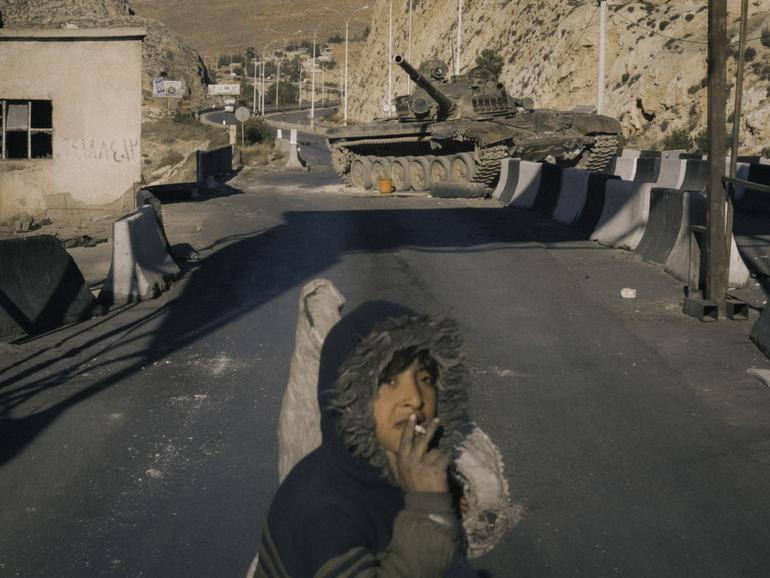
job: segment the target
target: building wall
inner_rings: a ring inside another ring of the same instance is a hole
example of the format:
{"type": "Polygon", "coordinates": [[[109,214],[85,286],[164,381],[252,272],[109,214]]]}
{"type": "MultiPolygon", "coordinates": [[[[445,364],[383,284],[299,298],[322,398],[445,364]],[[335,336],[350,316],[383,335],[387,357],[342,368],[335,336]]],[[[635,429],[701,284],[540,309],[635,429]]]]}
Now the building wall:
{"type": "Polygon", "coordinates": [[[141,179],[141,100],[142,42],[145,33],[142,29],[24,30],[2,29],[0,33],[0,79],[0,99],[52,100],[53,158],[21,160],[0,159],[0,219],[22,212],[40,215],[51,209],[66,210],[102,209],[112,207],[115,214],[123,210],[121,199],[128,199],[141,179]]]}

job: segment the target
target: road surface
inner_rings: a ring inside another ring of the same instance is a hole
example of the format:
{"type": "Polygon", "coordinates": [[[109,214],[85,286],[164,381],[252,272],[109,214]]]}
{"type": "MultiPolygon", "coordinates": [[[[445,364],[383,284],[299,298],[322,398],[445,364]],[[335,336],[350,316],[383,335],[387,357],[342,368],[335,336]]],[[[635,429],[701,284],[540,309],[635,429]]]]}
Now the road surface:
{"type": "Polygon", "coordinates": [[[212,195],[164,206],[168,235],[178,251],[194,247],[200,258],[189,261],[186,275],[159,299],[112,311],[108,315],[3,349],[0,353],[0,434],[0,576],[242,577],[254,554],[267,508],[277,485],[277,420],[292,351],[299,291],[313,277],[330,278],[347,298],[347,310],[372,297],[395,300],[418,310],[453,316],[464,329],[473,381],[470,386],[473,417],[502,450],[513,499],[524,507],[524,517],[495,551],[474,563],[488,577],[640,576],[766,576],[770,563],[770,394],[746,369],[770,366],[748,340],[748,323],[701,324],[681,314],[681,286],[659,269],[626,252],[599,247],[550,222],[482,200],[459,201],[357,194],[343,189],[327,164],[328,155],[318,141],[302,136],[310,173],[244,173],[212,195]],[[622,287],[637,288],[637,300],[620,299],[622,287]]]}

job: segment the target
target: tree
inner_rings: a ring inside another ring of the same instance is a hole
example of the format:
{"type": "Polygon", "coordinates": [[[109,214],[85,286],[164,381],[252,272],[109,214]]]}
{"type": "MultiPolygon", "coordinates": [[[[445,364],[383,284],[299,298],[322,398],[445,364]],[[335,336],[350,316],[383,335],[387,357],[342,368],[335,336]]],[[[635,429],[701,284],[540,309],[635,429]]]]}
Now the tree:
{"type": "Polygon", "coordinates": [[[283,106],[289,104],[293,104],[297,102],[298,93],[296,84],[281,81],[280,83],[271,84],[266,92],[265,99],[267,104],[275,104],[276,86],[278,85],[279,100],[278,105],[283,106]]]}
{"type": "Polygon", "coordinates": [[[475,61],[476,65],[489,71],[496,78],[499,76],[503,66],[503,58],[490,49],[484,49],[479,56],[476,57],[475,61]]]}

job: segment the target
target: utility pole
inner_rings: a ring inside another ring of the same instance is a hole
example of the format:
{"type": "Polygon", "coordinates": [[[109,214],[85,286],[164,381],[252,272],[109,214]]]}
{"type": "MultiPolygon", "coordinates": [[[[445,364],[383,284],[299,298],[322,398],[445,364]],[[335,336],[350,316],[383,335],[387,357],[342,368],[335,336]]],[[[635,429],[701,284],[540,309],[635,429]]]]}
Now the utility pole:
{"type": "Polygon", "coordinates": [[[599,66],[597,90],[597,114],[603,114],[604,106],[605,76],[605,56],[606,34],[606,21],[607,5],[606,0],[599,0],[600,16],[599,52],[599,66]]]}
{"type": "Polygon", "coordinates": [[[726,23],[727,17],[726,0],[708,0],[708,126],[707,130],[709,137],[709,176],[707,188],[708,215],[707,220],[707,274],[706,299],[716,304],[720,313],[724,313],[726,296],[728,285],[728,261],[726,235],[732,232],[725,230],[725,188],[722,180],[725,170],[726,128],[726,52],[727,36],[726,23]]]}
{"type": "Polygon", "coordinates": [[[747,29],[748,7],[748,0],[742,0],[739,45],[739,50],[737,60],[737,68],[735,90],[734,118],[733,125],[730,169],[729,176],[735,179],[740,133],[740,119],[742,111],[742,99],[745,59],[747,29]]]}

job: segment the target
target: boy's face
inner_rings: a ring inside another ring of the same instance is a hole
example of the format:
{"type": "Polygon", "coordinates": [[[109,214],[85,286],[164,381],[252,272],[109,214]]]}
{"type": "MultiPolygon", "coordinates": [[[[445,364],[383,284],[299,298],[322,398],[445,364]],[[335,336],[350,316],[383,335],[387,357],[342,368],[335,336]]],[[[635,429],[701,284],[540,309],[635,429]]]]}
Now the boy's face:
{"type": "Polygon", "coordinates": [[[425,425],[437,415],[437,390],[430,372],[424,369],[416,359],[407,369],[397,374],[386,383],[380,384],[377,397],[374,402],[374,414],[377,440],[391,458],[398,454],[402,432],[405,428],[410,414],[416,415],[418,425],[425,425]]]}

